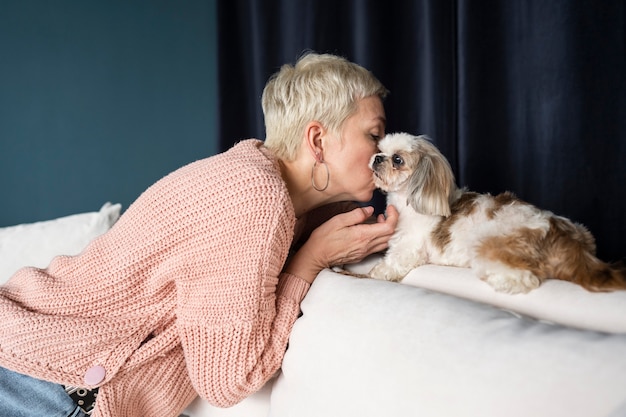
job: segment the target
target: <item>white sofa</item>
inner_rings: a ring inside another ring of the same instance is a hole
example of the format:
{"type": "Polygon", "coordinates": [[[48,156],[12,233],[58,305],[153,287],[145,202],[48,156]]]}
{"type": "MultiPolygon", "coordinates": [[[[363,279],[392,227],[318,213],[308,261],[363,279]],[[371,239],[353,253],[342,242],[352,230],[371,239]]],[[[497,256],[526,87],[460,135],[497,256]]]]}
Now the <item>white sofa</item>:
{"type": "MultiPolygon", "coordinates": [[[[302,315],[295,324],[281,370],[262,390],[228,410],[217,408],[198,398],[183,414],[192,417],[238,417],[379,416],[482,417],[611,417],[626,416],[626,292],[593,294],[567,282],[550,281],[527,295],[500,295],[473,276],[470,270],[430,265],[415,269],[401,284],[349,277],[326,270],[319,275],[302,304],[302,315]]],[[[46,266],[53,256],[78,254],[91,239],[107,230],[119,216],[120,205],[105,204],[100,211],[75,215],[43,222],[0,228],[0,282],[4,281],[19,267],[25,265],[46,266]]],[[[353,267],[357,271],[366,271],[377,259],[373,257],[353,267]]]]}

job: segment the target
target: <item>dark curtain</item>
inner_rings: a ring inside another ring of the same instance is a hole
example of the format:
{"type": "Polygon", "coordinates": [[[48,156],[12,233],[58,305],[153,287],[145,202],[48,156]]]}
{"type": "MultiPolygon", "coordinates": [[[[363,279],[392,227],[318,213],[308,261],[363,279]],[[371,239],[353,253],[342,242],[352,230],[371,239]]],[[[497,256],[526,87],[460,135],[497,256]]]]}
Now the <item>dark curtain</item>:
{"type": "MultiPolygon", "coordinates": [[[[626,206],[626,141],[625,64],[626,10],[624,0],[426,0],[405,2],[353,0],[224,0],[218,2],[219,97],[220,145],[222,151],[244,137],[265,137],[260,99],[264,83],[283,63],[292,62],[306,49],[339,54],[370,69],[392,92],[385,103],[389,132],[400,131],[429,135],[450,160],[459,184],[475,191],[497,193],[508,189],[527,201],[586,225],[596,237],[599,256],[608,261],[625,260],[626,206]]],[[[380,208],[385,203],[380,195],[373,202],[380,208]]]]}

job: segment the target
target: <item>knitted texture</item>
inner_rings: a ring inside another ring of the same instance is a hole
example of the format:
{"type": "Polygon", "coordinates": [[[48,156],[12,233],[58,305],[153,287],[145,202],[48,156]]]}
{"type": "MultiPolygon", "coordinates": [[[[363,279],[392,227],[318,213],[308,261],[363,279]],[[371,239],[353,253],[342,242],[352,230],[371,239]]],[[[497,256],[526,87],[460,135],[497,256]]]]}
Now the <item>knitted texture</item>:
{"type": "Polygon", "coordinates": [[[91,367],[98,364],[107,370],[100,387],[93,417],[177,416],[198,394],[216,406],[231,406],[260,388],[280,367],[290,332],[309,285],[297,276],[281,273],[294,237],[295,214],[276,159],[256,140],[245,140],[224,153],[183,166],[151,186],[128,209],[108,232],[94,240],[80,255],[55,257],[47,269],[21,268],[0,291],[0,366],[45,380],[73,386],[84,386],[84,374],[91,367]]]}

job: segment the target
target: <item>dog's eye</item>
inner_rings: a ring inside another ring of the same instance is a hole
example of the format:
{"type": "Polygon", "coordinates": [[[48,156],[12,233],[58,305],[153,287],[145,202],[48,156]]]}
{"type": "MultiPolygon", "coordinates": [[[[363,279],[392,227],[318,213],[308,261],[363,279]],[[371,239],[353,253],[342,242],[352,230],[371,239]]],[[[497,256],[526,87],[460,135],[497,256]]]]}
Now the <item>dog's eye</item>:
{"type": "Polygon", "coordinates": [[[404,164],[404,161],[402,157],[396,154],[395,153],[392,157],[392,161],[394,166],[400,166],[404,164]]]}

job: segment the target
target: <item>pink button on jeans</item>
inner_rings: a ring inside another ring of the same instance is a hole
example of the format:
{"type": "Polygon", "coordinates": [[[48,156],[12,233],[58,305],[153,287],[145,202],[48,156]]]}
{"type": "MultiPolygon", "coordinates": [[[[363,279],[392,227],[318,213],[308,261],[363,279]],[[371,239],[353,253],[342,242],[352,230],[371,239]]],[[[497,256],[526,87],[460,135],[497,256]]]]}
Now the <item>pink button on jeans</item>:
{"type": "Polygon", "coordinates": [[[90,386],[94,386],[100,384],[104,380],[106,375],[106,371],[104,367],[97,365],[92,367],[87,370],[84,376],[84,381],[86,385],[90,386]]]}

